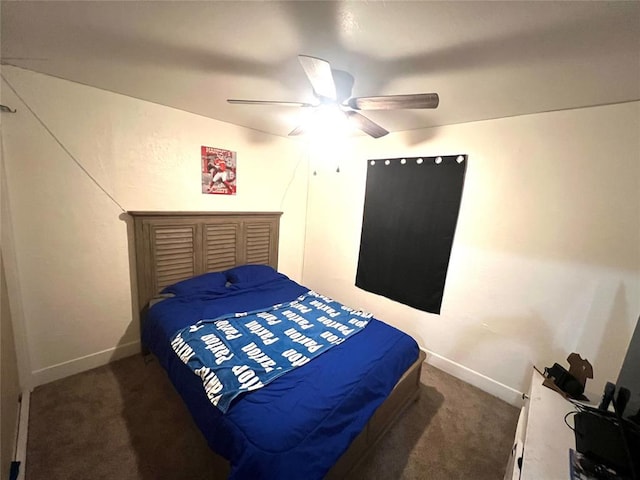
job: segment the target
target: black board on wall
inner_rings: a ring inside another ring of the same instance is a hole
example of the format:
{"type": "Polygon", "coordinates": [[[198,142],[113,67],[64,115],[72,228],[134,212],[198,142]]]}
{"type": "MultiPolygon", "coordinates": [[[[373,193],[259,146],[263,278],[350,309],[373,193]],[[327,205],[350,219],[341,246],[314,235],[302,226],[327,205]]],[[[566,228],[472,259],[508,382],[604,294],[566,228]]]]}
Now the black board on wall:
{"type": "Polygon", "coordinates": [[[467,162],[467,155],[399,158],[368,161],[368,165],[362,229],[356,284],[360,288],[427,312],[440,313],[450,255],[461,201],[467,162]]]}

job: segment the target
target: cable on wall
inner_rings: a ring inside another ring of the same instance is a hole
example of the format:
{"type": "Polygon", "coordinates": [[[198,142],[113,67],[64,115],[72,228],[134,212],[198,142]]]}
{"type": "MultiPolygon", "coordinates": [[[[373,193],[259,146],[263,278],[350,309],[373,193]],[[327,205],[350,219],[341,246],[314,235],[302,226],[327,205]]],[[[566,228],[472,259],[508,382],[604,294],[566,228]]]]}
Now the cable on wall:
{"type": "Polygon", "coordinates": [[[10,89],[40,124],[63,150],[74,162],[93,182],[112,202],[120,208],[123,213],[127,212],[118,201],[101,185],[75,157],[56,136],[47,126],[44,122],[18,93],[5,76],[0,73],[0,76],[4,82],[8,85],[10,89]]]}
{"type": "MultiPolygon", "coordinates": [[[[307,169],[306,181],[307,179],[304,213],[305,220],[304,221],[303,246],[303,251],[300,275],[300,281],[302,281],[304,272],[305,262],[305,256],[304,252],[306,244],[307,230],[307,220],[309,196],[309,172],[307,169]]],[[[297,173],[299,167],[303,160],[307,159],[307,165],[310,166],[310,154],[307,148],[302,150],[298,160],[283,194],[280,206],[280,210],[283,210],[284,201],[291,185],[297,173]]]]}
{"type": "Polygon", "coordinates": [[[293,171],[289,181],[283,193],[282,198],[280,204],[280,210],[284,209],[283,208],[284,201],[291,185],[292,184],[295,177],[298,169],[305,157],[305,153],[301,153],[299,158],[293,171]]]}

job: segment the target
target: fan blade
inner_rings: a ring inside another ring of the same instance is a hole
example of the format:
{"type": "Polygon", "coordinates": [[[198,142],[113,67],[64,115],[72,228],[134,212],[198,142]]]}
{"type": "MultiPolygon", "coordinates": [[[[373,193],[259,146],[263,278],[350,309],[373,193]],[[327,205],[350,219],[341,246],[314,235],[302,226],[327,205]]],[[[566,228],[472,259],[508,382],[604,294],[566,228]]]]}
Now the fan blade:
{"type": "Polygon", "coordinates": [[[335,101],[337,96],[335,84],[329,62],[318,58],[299,54],[298,59],[312,86],[316,95],[322,97],[335,101]]]}
{"type": "Polygon", "coordinates": [[[227,99],[227,102],[231,104],[236,104],[259,105],[274,105],[285,106],[306,107],[310,107],[314,105],[308,103],[297,102],[277,101],[271,101],[251,100],[231,99],[227,99]]]}
{"type": "Polygon", "coordinates": [[[342,103],[351,97],[354,83],[354,77],[346,71],[332,69],[332,76],[334,81],[336,92],[336,99],[338,103],[342,103]]]}
{"type": "Polygon", "coordinates": [[[429,93],[425,94],[417,94],[395,95],[383,96],[361,97],[355,97],[348,100],[348,106],[356,110],[382,110],[405,109],[416,109],[437,108],[439,101],[439,96],[435,93],[429,93]]]}
{"type": "Polygon", "coordinates": [[[349,121],[356,127],[369,135],[374,138],[378,138],[390,133],[382,127],[358,112],[352,111],[346,111],[345,113],[349,121]]]}

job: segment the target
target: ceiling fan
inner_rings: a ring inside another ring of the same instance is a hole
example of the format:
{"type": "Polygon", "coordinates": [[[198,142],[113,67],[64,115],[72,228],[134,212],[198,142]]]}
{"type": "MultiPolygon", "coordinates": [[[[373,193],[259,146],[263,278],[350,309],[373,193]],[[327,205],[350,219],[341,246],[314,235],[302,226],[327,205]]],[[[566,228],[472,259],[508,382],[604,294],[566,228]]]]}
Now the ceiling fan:
{"type": "MultiPolygon", "coordinates": [[[[228,99],[227,102],[234,104],[293,106],[298,107],[337,107],[352,125],[374,138],[379,138],[389,133],[386,129],[359,113],[360,110],[430,109],[437,108],[439,101],[438,93],[430,93],[357,97],[351,97],[354,80],[353,76],[342,70],[332,69],[329,61],[306,55],[298,55],[299,61],[312,86],[317,102],[313,103],[278,101],[228,99]]],[[[290,132],[289,135],[298,135],[305,132],[305,128],[301,125],[290,132]]]]}

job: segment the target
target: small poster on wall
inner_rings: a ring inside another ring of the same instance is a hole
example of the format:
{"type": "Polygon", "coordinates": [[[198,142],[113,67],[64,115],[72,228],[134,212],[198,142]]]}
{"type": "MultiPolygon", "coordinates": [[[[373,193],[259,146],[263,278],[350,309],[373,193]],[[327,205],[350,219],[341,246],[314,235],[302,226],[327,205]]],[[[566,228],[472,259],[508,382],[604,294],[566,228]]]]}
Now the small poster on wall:
{"type": "Polygon", "coordinates": [[[236,167],[236,152],[231,151],[224,149],[212,147],[202,146],[201,151],[202,194],[207,194],[236,195],[236,167]]]}

